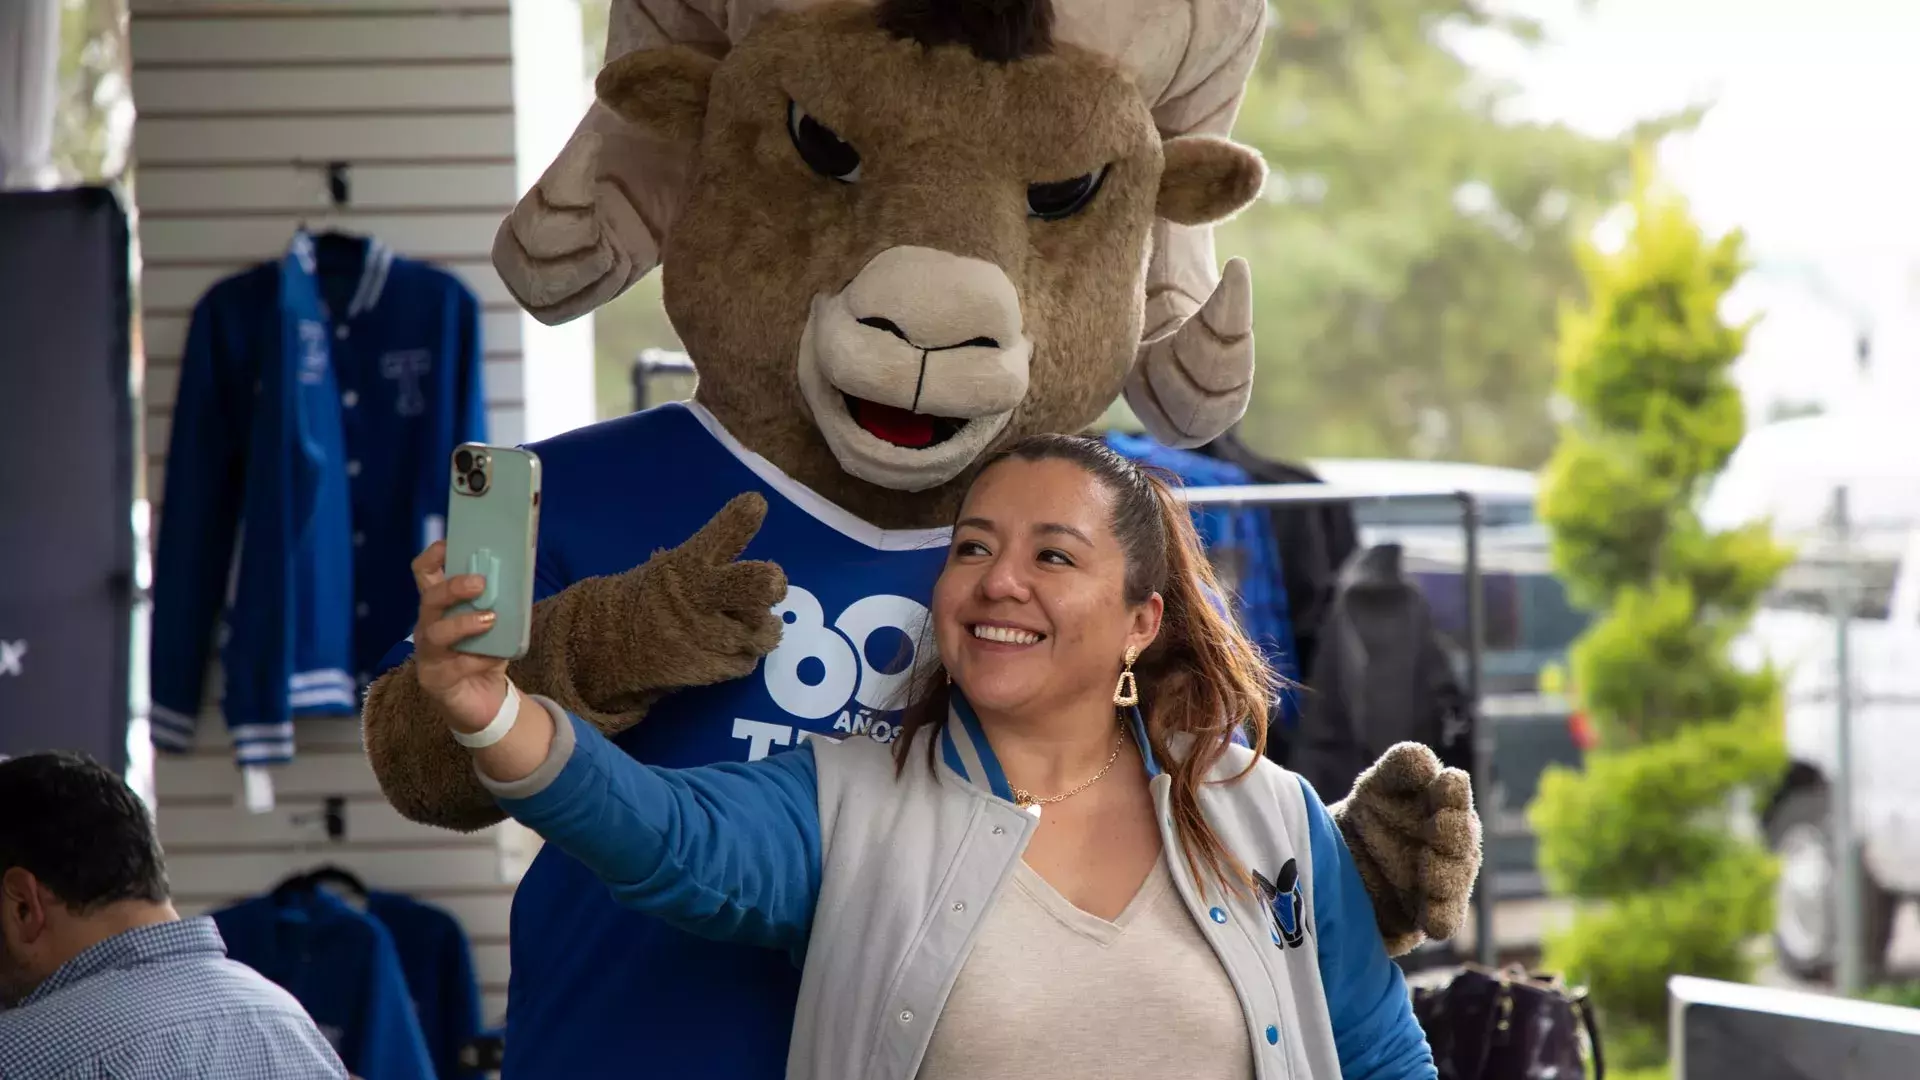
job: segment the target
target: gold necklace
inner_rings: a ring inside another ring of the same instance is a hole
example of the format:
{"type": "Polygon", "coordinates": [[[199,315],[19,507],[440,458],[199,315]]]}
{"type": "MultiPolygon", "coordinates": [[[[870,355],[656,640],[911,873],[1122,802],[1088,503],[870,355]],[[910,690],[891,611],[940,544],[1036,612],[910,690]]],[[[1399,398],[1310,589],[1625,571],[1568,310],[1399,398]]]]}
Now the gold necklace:
{"type": "Polygon", "coordinates": [[[1060,802],[1086,789],[1106,775],[1117,760],[1123,744],[1125,732],[1124,726],[1116,734],[1114,747],[1108,761],[1094,776],[1071,789],[1058,795],[1044,798],[1037,798],[1023,788],[1013,788],[1012,792],[1016,805],[1024,809],[1033,806],[1060,802]]]}

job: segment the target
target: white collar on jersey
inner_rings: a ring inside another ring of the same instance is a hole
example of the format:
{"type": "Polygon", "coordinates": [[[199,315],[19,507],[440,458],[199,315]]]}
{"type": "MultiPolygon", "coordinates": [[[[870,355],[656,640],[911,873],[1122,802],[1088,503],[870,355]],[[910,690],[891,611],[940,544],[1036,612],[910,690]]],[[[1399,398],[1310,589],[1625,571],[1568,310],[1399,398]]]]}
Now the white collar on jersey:
{"type": "MultiPolygon", "coordinates": [[[[370,310],[379,302],[395,256],[393,250],[376,237],[368,236],[359,280],[345,312],[345,319],[354,319],[370,310]]],[[[308,276],[317,272],[314,237],[303,229],[297,231],[291,245],[292,252],[308,276]]],[[[327,306],[322,296],[319,301],[324,312],[327,306]]]]}
{"type": "Polygon", "coordinates": [[[763,481],[803,511],[851,539],[877,550],[893,551],[943,547],[951,541],[951,528],[888,530],[865,521],[789,476],[768,460],[740,444],[710,412],[696,402],[678,403],[690,412],[725,449],[763,481]]]}

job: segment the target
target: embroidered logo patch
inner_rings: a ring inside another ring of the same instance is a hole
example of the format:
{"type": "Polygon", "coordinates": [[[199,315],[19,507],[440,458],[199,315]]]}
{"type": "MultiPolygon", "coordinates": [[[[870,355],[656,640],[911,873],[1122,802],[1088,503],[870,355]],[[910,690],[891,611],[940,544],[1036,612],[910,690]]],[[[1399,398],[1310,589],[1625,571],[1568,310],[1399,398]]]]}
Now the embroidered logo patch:
{"type": "Polygon", "coordinates": [[[1298,948],[1304,943],[1306,928],[1304,895],[1300,884],[1297,860],[1289,859],[1282,866],[1273,880],[1256,871],[1254,877],[1256,885],[1268,906],[1273,919],[1274,940],[1277,947],[1298,948]]]}
{"type": "Polygon", "coordinates": [[[385,353],[380,360],[381,375],[396,382],[395,413],[403,417],[415,417],[425,414],[426,398],[421,383],[432,371],[432,354],[427,349],[411,349],[385,353]]]}

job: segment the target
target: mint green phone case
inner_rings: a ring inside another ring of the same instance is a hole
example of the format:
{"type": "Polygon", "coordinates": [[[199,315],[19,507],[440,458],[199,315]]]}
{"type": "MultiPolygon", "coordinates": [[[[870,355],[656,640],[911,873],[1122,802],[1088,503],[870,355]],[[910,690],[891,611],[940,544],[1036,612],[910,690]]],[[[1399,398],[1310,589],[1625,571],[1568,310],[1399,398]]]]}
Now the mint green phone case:
{"type": "Polygon", "coordinates": [[[458,447],[449,459],[449,508],[447,520],[446,575],[480,574],[488,580],[480,597],[451,606],[448,615],[475,610],[496,611],[498,620],[486,632],[455,644],[456,651],[514,660],[528,651],[540,493],[540,467],[538,457],[527,450],[469,444],[458,447]],[[475,495],[455,464],[461,451],[487,456],[491,467],[483,489],[475,495]]]}

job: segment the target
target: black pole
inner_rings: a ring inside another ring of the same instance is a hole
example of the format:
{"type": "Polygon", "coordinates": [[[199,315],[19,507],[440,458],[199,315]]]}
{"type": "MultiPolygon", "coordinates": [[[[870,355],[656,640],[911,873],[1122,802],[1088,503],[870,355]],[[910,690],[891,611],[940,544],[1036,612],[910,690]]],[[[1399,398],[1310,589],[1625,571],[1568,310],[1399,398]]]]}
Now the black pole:
{"type": "MultiPolygon", "coordinates": [[[[1493,794],[1494,734],[1482,714],[1483,655],[1485,640],[1485,617],[1480,556],[1480,506],[1472,493],[1459,493],[1464,541],[1467,633],[1465,691],[1473,741],[1472,787],[1475,806],[1483,823],[1483,854],[1492,847],[1485,841],[1494,828],[1488,823],[1499,815],[1493,794]]],[[[1490,967],[1497,966],[1497,943],[1494,937],[1494,909],[1498,898],[1497,873],[1484,863],[1476,880],[1473,899],[1478,963],[1490,967]]]]}

